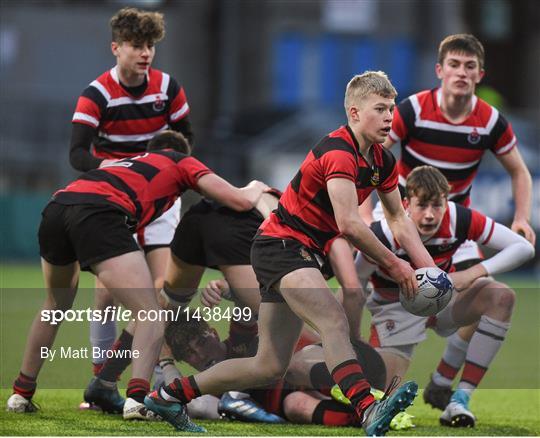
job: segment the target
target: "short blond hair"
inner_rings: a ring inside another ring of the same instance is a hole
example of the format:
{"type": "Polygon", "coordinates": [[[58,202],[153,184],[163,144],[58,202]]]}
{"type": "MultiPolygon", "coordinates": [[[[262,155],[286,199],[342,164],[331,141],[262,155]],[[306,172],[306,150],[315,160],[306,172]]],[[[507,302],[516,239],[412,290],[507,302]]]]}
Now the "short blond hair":
{"type": "Polygon", "coordinates": [[[396,90],[385,73],[381,71],[367,71],[360,75],[355,75],[349,82],[346,88],[344,103],[345,109],[347,110],[355,103],[359,103],[371,94],[375,94],[385,98],[394,98],[398,95],[396,90]]]}

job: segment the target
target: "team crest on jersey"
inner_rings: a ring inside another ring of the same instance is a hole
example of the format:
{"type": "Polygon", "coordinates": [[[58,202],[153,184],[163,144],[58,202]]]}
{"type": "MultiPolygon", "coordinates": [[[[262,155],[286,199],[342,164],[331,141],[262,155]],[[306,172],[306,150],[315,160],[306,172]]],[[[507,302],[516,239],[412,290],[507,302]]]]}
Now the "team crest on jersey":
{"type": "Polygon", "coordinates": [[[162,112],[165,108],[165,102],[158,96],[157,95],[155,102],[154,102],[152,107],[154,111],[158,112],[162,112]]]}
{"type": "Polygon", "coordinates": [[[395,328],[395,321],[391,320],[387,320],[385,324],[387,331],[393,331],[395,328]]]}
{"type": "Polygon", "coordinates": [[[473,128],[472,132],[468,135],[467,139],[469,143],[475,145],[479,143],[481,139],[481,137],[476,128],[473,128]]]}
{"type": "Polygon", "coordinates": [[[305,261],[313,261],[312,257],[311,256],[308,251],[304,248],[301,248],[300,251],[300,255],[304,260],[305,261]]]}
{"type": "Polygon", "coordinates": [[[380,182],[380,179],[379,168],[375,167],[372,168],[373,173],[370,181],[372,186],[378,186],[380,182]]]}

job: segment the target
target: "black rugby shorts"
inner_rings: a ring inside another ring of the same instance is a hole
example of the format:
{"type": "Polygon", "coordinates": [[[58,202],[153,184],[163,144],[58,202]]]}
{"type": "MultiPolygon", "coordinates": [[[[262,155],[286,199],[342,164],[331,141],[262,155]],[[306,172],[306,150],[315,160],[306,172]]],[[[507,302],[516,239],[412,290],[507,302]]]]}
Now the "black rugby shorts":
{"type": "Polygon", "coordinates": [[[283,239],[259,235],[254,240],[251,251],[251,257],[252,265],[257,277],[260,287],[262,302],[283,302],[285,301],[279,292],[272,287],[287,274],[298,269],[305,268],[315,268],[320,270],[325,261],[325,257],[318,252],[293,239],[283,239]]]}
{"type": "Polygon", "coordinates": [[[66,265],[79,260],[81,270],[91,271],[91,265],[125,253],[141,250],[133,238],[133,232],[128,225],[128,217],[124,212],[111,206],[85,204],[77,205],[63,205],[52,201],[47,205],[42,213],[42,219],[38,233],[41,257],[53,265],[66,265]]]}
{"type": "Polygon", "coordinates": [[[182,218],[177,228],[173,239],[170,245],[171,251],[176,257],[189,264],[215,268],[224,265],[250,265],[250,250],[253,239],[263,219],[260,213],[254,209],[247,212],[237,212],[225,207],[219,207],[214,203],[204,200],[190,208],[182,218]]]}

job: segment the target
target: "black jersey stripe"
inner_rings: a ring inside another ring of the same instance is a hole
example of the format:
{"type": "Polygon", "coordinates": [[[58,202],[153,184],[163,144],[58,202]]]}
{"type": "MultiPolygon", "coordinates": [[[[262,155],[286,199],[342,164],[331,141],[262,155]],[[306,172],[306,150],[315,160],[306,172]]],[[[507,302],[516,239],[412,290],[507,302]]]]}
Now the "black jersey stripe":
{"type": "Polygon", "coordinates": [[[130,159],[131,160],[126,160],[133,164],[129,168],[129,169],[143,176],[147,181],[151,181],[153,177],[161,170],[151,165],[152,164],[145,163],[135,159],[134,160],[130,159]]]}
{"type": "MultiPolygon", "coordinates": [[[[466,179],[477,170],[480,164],[480,160],[479,162],[472,166],[465,169],[454,169],[438,168],[443,174],[450,182],[455,181],[460,181],[466,179]]],[[[402,152],[402,156],[401,158],[404,164],[405,164],[412,169],[429,163],[425,162],[418,159],[411,154],[405,149],[403,147],[402,152]]]]}
{"type": "MultiPolygon", "coordinates": [[[[469,134],[465,133],[460,133],[427,128],[423,127],[415,127],[410,136],[421,142],[430,144],[434,147],[441,146],[450,147],[458,149],[478,150],[480,151],[488,149],[488,145],[493,143],[492,138],[492,134],[488,135],[480,135],[480,140],[475,144],[469,142],[469,134]]],[[[408,144],[409,140],[405,142],[401,144],[408,144]]]]}
{"type": "Polygon", "coordinates": [[[300,192],[299,191],[302,178],[302,174],[301,170],[298,170],[298,171],[294,177],[291,182],[291,187],[294,191],[296,193],[300,192]]]}
{"type": "Polygon", "coordinates": [[[138,154],[146,151],[148,140],[142,141],[134,141],[116,142],[112,142],[102,137],[96,137],[96,138],[93,144],[94,148],[97,152],[111,153],[124,152],[132,154],[138,154]]]}
{"type": "Polygon", "coordinates": [[[172,150],[155,150],[157,151],[152,151],[153,154],[161,155],[167,157],[175,163],[178,163],[189,156],[178,151],[172,150]]]}
{"type": "Polygon", "coordinates": [[[320,230],[313,226],[307,223],[299,217],[295,215],[291,215],[282,205],[281,203],[278,203],[278,207],[275,212],[281,221],[292,228],[300,231],[312,239],[320,248],[324,248],[326,242],[335,237],[336,233],[332,232],[327,232],[320,230]]]}
{"type": "Polygon", "coordinates": [[[170,100],[163,100],[163,106],[156,110],[155,102],[149,102],[140,104],[132,103],[116,106],[108,108],[102,113],[102,121],[116,121],[139,120],[144,120],[156,117],[161,117],[165,114],[168,114],[170,100]]]}
{"type": "Polygon", "coordinates": [[[329,215],[334,216],[334,212],[328,192],[326,189],[320,189],[313,198],[312,202],[319,207],[329,215]]]}
{"type": "Polygon", "coordinates": [[[102,112],[106,109],[107,103],[107,99],[103,95],[97,88],[93,86],[89,86],[83,91],[82,96],[83,96],[91,100],[100,108],[102,112]]]}
{"type": "Polygon", "coordinates": [[[382,226],[381,221],[374,221],[370,226],[370,227],[372,231],[375,235],[381,242],[386,247],[392,251],[392,247],[391,243],[386,236],[382,228],[382,226]]]}
{"type": "Polygon", "coordinates": [[[168,96],[170,101],[172,102],[176,97],[180,91],[181,88],[177,81],[173,78],[171,76],[169,82],[168,87],[166,93],[168,96]]]}
{"type": "Polygon", "coordinates": [[[116,189],[125,193],[129,196],[134,205],[136,210],[135,215],[136,219],[139,220],[141,219],[142,207],[139,201],[138,201],[136,192],[124,181],[120,178],[115,175],[108,172],[102,169],[95,169],[80,176],[78,180],[83,180],[99,182],[105,182],[109,184],[116,189]]]}
{"type": "Polygon", "coordinates": [[[356,152],[353,146],[352,146],[343,139],[341,138],[333,138],[326,136],[312,149],[312,152],[315,158],[315,159],[319,159],[325,154],[331,151],[338,150],[345,151],[351,153],[355,158],[355,162],[357,158],[356,152]]]}
{"type": "Polygon", "coordinates": [[[457,239],[464,241],[467,239],[468,231],[470,227],[472,219],[472,212],[471,210],[460,205],[456,203],[456,231],[455,231],[457,239]]]}

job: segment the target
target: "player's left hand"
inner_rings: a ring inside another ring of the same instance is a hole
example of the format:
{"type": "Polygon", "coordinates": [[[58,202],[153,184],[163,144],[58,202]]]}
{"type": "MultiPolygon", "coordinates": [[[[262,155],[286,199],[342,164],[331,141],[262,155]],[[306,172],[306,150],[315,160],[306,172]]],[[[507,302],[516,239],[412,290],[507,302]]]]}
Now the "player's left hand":
{"type": "Polygon", "coordinates": [[[222,296],[229,291],[229,286],[226,280],[221,279],[210,281],[205,288],[201,291],[201,303],[206,307],[213,307],[217,305],[221,302],[222,296]]]}
{"type": "Polygon", "coordinates": [[[511,230],[521,235],[526,239],[533,245],[535,245],[536,235],[529,223],[525,220],[518,219],[514,219],[514,220],[511,226],[511,230]]]}

